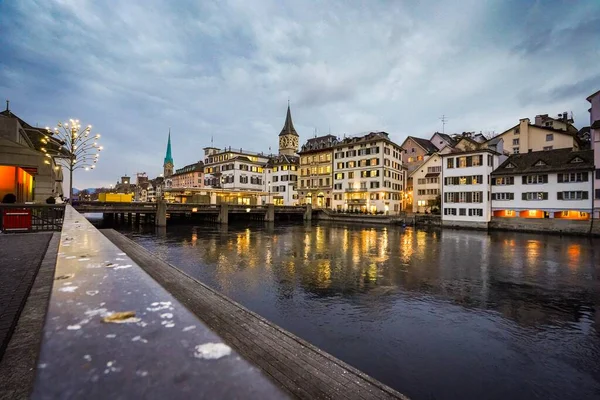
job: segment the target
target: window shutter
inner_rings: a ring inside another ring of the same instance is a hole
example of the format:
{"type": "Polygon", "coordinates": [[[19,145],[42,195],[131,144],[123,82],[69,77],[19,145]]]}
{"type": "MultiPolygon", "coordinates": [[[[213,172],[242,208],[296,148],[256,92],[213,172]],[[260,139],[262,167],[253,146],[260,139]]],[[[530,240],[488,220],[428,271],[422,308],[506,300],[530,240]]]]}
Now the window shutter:
{"type": "Polygon", "coordinates": [[[582,175],[582,180],[583,182],[587,182],[588,181],[588,177],[589,173],[587,172],[583,172],[582,175]]]}
{"type": "Polygon", "coordinates": [[[557,192],[557,199],[559,200],[563,200],[563,192],[557,192]]]}
{"type": "Polygon", "coordinates": [[[542,178],[543,183],[548,183],[548,175],[543,175],[543,180],[542,178]]]}
{"type": "Polygon", "coordinates": [[[522,193],[522,200],[527,200],[527,194],[526,193],[522,193]]]}
{"type": "Polygon", "coordinates": [[[558,174],[558,183],[563,183],[563,174],[558,174]]]}
{"type": "Polygon", "coordinates": [[[582,199],[586,200],[587,198],[588,200],[588,193],[589,192],[586,191],[582,192],[582,199]]]}
{"type": "Polygon", "coordinates": [[[528,183],[526,183],[527,181],[526,176],[522,176],[522,184],[524,185],[528,183]]]}
{"type": "Polygon", "coordinates": [[[492,177],[491,181],[491,185],[493,186],[496,185],[496,178],[492,177]]]}
{"type": "Polygon", "coordinates": [[[542,199],[544,200],[548,200],[548,192],[543,192],[542,195],[543,193],[542,199]]]}

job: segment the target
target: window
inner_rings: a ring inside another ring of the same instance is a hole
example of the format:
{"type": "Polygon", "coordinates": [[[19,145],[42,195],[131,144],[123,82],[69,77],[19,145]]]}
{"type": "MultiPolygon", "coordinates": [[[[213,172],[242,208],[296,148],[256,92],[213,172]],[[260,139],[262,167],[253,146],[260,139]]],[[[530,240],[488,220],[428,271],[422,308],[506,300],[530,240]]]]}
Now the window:
{"type": "Polygon", "coordinates": [[[519,138],[515,138],[514,140],[513,138],[513,146],[515,146],[519,145],[519,138]]]}
{"type": "Polygon", "coordinates": [[[460,208],[459,211],[459,215],[464,216],[466,215],[466,209],[462,208],[460,208]]]}
{"type": "Polygon", "coordinates": [[[548,200],[548,193],[546,192],[525,192],[527,193],[522,193],[522,200],[531,201],[548,200]]]}
{"type": "Polygon", "coordinates": [[[595,179],[598,179],[596,180],[600,179],[600,169],[596,169],[595,172],[595,179]]]}
{"type": "Polygon", "coordinates": [[[426,181],[426,179],[424,178],[419,178],[418,180],[418,184],[420,185],[424,185],[426,181]]]}
{"type": "Polygon", "coordinates": [[[482,209],[476,208],[478,209],[469,209],[469,216],[483,216],[483,209],[482,209]]]}
{"type": "Polygon", "coordinates": [[[515,168],[514,164],[510,163],[508,163],[504,168],[508,169],[512,169],[515,168]]]}
{"type": "MultiPolygon", "coordinates": [[[[432,167],[428,167],[427,173],[437,173],[441,172],[441,166],[436,166],[432,167]]],[[[600,171],[599,169],[598,171],[600,171]]],[[[600,180],[600,177],[599,178],[600,180]]]]}
{"type": "Polygon", "coordinates": [[[544,161],[540,160],[536,162],[535,165],[536,166],[545,166],[547,165],[544,161]]]}
{"type": "Polygon", "coordinates": [[[447,168],[449,169],[454,168],[454,158],[448,158],[447,161],[447,168]]]}
{"type": "Polygon", "coordinates": [[[335,175],[335,179],[337,180],[344,179],[344,173],[336,173],[335,175]]]}
{"type": "Polygon", "coordinates": [[[488,164],[486,165],[491,166],[493,167],[493,157],[492,155],[488,155],[488,164]]]}
{"type": "Polygon", "coordinates": [[[482,194],[484,193],[482,192],[473,192],[472,195],[472,202],[475,203],[481,203],[483,198],[482,194]]]}
{"type": "Polygon", "coordinates": [[[514,200],[514,193],[508,192],[504,193],[493,193],[492,196],[492,200],[499,200],[501,201],[514,200]]]}
{"type": "Polygon", "coordinates": [[[547,146],[543,147],[544,152],[545,151],[548,151],[553,149],[553,146],[547,146]]]}
{"type": "Polygon", "coordinates": [[[354,172],[348,172],[348,177],[349,179],[353,179],[354,177],[354,172]]]}
{"type": "Polygon", "coordinates": [[[335,184],[334,185],[334,190],[340,190],[342,189],[342,185],[341,183],[337,183],[335,184]]]}
{"type": "Polygon", "coordinates": [[[576,157],[570,162],[573,163],[582,163],[583,161],[580,157],[576,157]]]}
{"type": "Polygon", "coordinates": [[[517,147],[513,148],[513,154],[519,154],[519,149],[520,148],[517,147]]]}
{"type": "Polygon", "coordinates": [[[444,215],[456,215],[456,208],[444,208],[444,215]]]}
{"type": "Polygon", "coordinates": [[[568,173],[558,174],[557,179],[558,177],[558,183],[577,182],[587,182],[588,180],[588,173],[586,172],[581,172],[579,173],[568,173]]]}
{"type": "Polygon", "coordinates": [[[522,177],[522,184],[541,184],[548,183],[548,175],[528,175],[522,177]]]}
{"type": "Polygon", "coordinates": [[[514,177],[512,176],[509,176],[505,177],[501,177],[495,178],[492,180],[492,184],[495,185],[513,185],[514,183],[514,177]]]}
{"type": "Polygon", "coordinates": [[[467,167],[467,157],[459,157],[457,167],[459,168],[463,168],[467,167]]]}
{"type": "Polygon", "coordinates": [[[337,169],[343,169],[344,167],[344,163],[342,162],[338,162],[337,165],[337,169]]]}
{"type": "Polygon", "coordinates": [[[595,189],[595,199],[600,200],[600,189],[595,189]]]}
{"type": "Polygon", "coordinates": [[[546,135],[546,139],[547,143],[549,141],[553,141],[553,134],[548,134],[546,135]]]}
{"type": "Polygon", "coordinates": [[[414,162],[415,161],[414,157],[409,157],[407,162],[410,163],[414,162]]]}
{"type": "Polygon", "coordinates": [[[590,194],[586,191],[566,191],[562,192],[558,192],[557,195],[557,199],[560,200],[585,200],[589,198],[588,195],[590,194]]]}

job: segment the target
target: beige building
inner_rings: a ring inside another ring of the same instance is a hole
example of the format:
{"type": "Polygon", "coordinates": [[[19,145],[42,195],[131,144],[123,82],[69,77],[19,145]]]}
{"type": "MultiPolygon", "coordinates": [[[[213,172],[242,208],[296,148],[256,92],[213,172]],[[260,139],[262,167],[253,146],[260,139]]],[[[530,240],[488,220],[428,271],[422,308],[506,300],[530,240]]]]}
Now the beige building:
{"type": "Polygon", "coordinates": [[[298,189],[299,204],[310,204],[315,208],[331,208],[332,204],[333,174],[333,147],[338,144],[337,138],[332,135],[324,135],[326,136],[317,137],[310,139],[303,145],[299,153],[300,159],[300,173],[298,189]]]}
{"type": "MultiPolygon", "coordinates": [[[[540,126],[530,123],[528,117],[520,120],[519,124],[511,128],[497,136],[504,140],[504,147],[510,154],[516,154],[536,151],[551,150],[565,148],[579,149],[580,145],[577,134],[570,129],[563,130],[548,125],[540,126]]],[[[541,123],[545,121],[544,123],[556,123],[556,126],[561,126],[559,121],[552,121],[544,120],[539,116],[535,118],[541,123]]]]}
{"type": "Polygon", "coordinates": [[[354,211],[374,213],[397,214],[402,208],[405,178],[405,171],[402,167],[402,151],[400,147],[389,139],[389,134],[385,132],[372,132],[366,135],[358,137],[346,138],[337,144],[334,148],[333,176],[334,180],[332,209],[340,211],[354,211]]]}
{"type": "Polygon", "coordinates": [[[63,178],[62,167],[56,163],[56,159],[43,151],[45,150],[53,154],[60,154],[61,145],[56,139],[49,137],[46,129],[33,127],[15,115],[8,109],[0,113],[0,201],[5,194],[11,193],[16,195],[18,202],[27,202],[44,203],[48,197],[55,197],[63,194],[62,184],[63,178]]]}
{"type": "Polygon", "coordinates": [[[186,166],[182,168],[176,170],[174,174],[171,175],[171,188],[202,188],[204,185],[204,173],[203,175],[204,166],[202,161],[192,164],[186,166]]]}
{"type": "Polygon", "coordinates": [[[422,213],[427,212],[431,212],[433,208],[441,209],[440,199],[442,183],[441,181],[442,159],[438,153],[434,153],[425,161],[419,166],[413,170],[410,176],[413,184],[413,193],[412,212],[417,212],[422,213]]]}

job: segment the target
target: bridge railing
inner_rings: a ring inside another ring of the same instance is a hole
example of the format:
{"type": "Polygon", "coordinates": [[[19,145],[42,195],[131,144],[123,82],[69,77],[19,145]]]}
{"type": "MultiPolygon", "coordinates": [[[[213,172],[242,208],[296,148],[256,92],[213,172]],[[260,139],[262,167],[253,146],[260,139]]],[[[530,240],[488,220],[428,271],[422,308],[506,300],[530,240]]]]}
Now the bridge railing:
{"type": "Polygon", "coordinates": [[[61,231],[63,222],[65,205],[41,204],[0,204],[0,230],[7,232],[51,231],[61,231]]]}

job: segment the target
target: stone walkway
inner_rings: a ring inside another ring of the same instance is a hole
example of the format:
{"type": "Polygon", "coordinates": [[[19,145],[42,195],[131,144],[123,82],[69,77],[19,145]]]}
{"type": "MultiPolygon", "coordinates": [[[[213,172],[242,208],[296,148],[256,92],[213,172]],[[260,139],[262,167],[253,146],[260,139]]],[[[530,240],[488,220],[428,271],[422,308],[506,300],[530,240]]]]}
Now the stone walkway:
{"type": "Polygon", "coordinates": [[[22,309],[24,305],[53,233],[30,233],[28,234],[0,234],[0,361],[3,356],[22,309]]]}

